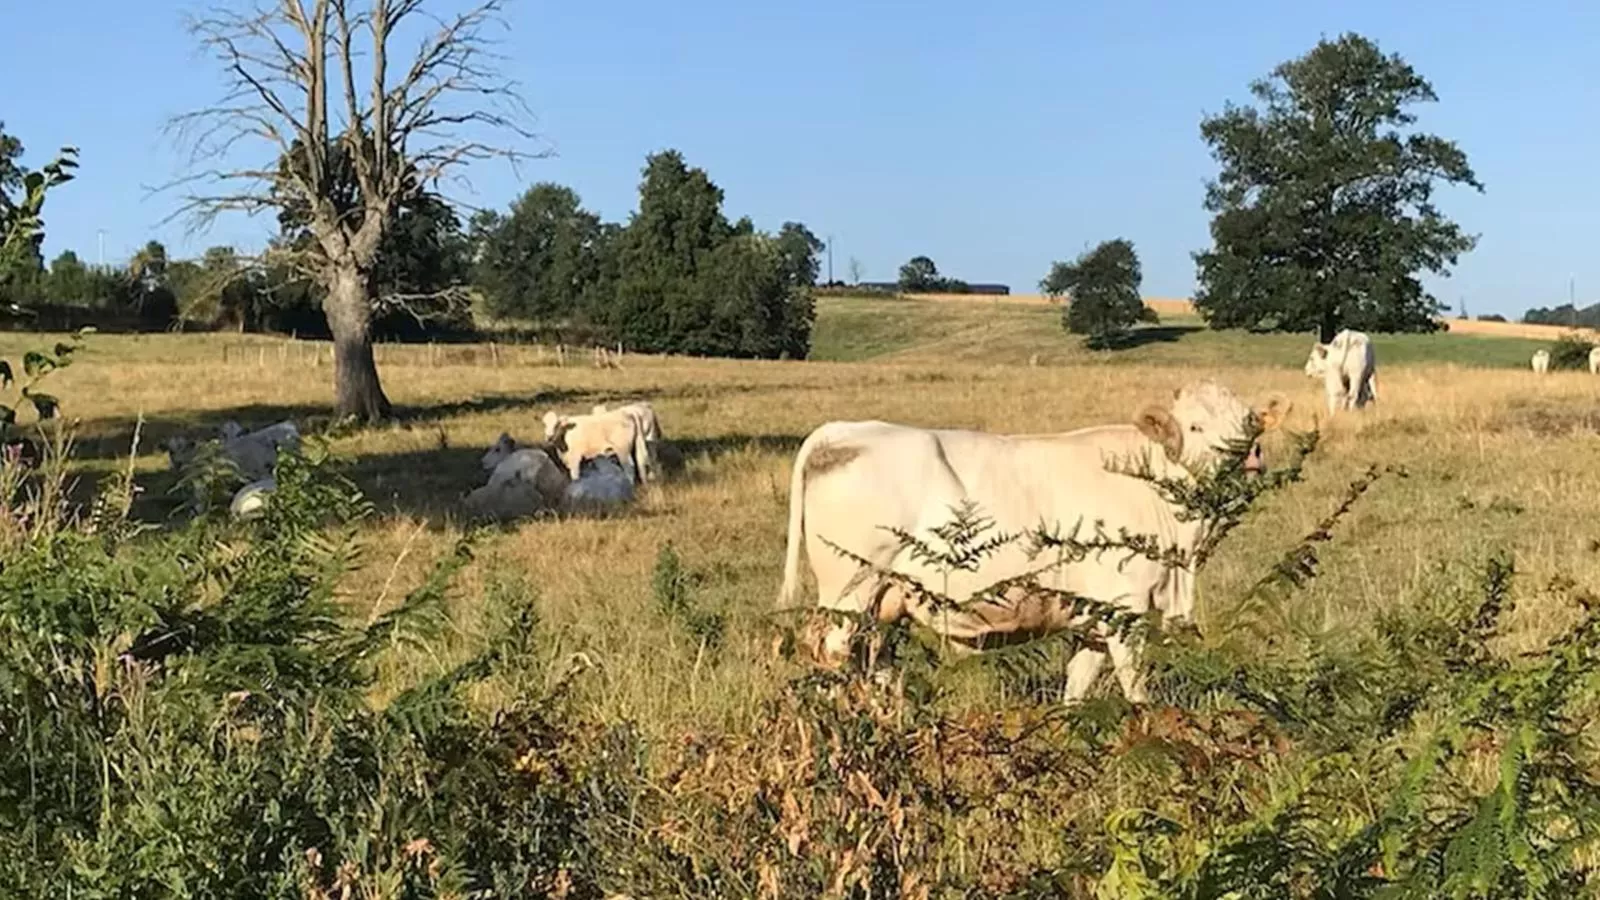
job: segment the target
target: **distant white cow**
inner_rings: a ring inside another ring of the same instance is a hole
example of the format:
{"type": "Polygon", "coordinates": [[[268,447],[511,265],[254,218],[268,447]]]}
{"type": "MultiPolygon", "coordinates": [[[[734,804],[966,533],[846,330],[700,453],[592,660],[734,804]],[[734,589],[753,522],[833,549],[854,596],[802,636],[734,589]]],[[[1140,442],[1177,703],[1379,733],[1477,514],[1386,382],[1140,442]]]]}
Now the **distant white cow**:
{"type": "Polygon", "coordinates": [[[1323,378],[1327,403],[1330,416],[1340,410],[1358,409],[1377,399],[1375,351],[1366,333],[1346,329],[1339,332],[1329,344],[1314,343],[1304,369],[1306,376],[1323,378]]]}
{"type": "MultiPolygon", "coordinates": [[[[949,639],[977,647],[987,635],[1023,635],[1070,626],[1070,610],[1052,602],[988,603],[962,610],[933,609],[911,593],[835,552],[830,543],[883,569],[913,578],[962,604],[983,588],[1039,570],[1043,561],[1030,558],[1023,541],[1009,545],[980,561],[976,570],[947,572],[907,551],[890,528],[920,536],[949,522],[952,508],[971,500],[1000,532],[1022,534],[1041,527],[1071,534],[1076,527],[1154,536],[1162,546],[1192,553],[1206,525],[1178,517],[1181,510],[1151,482],[1107,468],[1142,457],[1157,477],[1188,479],[1218,464],[1230,444],[1243,438],[1251,409],[1223,385],[1204,380],[1177,391],[1170,404],[1145,406],[1128,424],[1085,428],[1058,434],[1000,435],[969,431],[922,429],[878,421],[828,422],[811,433],[798,451],[792,472],[787,544],[779,604],[792,605],[799,596],[801,551],[809,557],[821,607],[852,613],[875,612],[881,622],[908,615],[949,639]]],[[[1137,554],[1112,553],[1049,569],[1038,577],[1043,586],[1142,612],[1156,608],[1175,621],[1191,616],[1194,572],[1137,554]]],[[[1126,696],[1137,703],[1144,698],[1133,648],[1110,633],[1104,637],[1126,696]]],[[[1069,662],[1067,700],[1082,698],[1105,661],[1105,653],[1083,649],[1069,662]]],[[[821,640],[820,655],[835,660],[847,653],[855,622],[834,626],[821,640]]],[[[1265,428],[1276,428],[1291,407],[1287,400],[1275,397],[1255,412],[1265,428]]],[[[1245,459],[1246,470],[1261,469],[1258,443],[1245,459]]]]}
{"type": "Polygon", "coordinates": [[[1538,374],[1545,374],[1548,372],[1550,363],[1550,352],[1545,349],[1540,349],[1534,353],[1531,362],[1533,371],[1538,374]]]}
{"type": "Polygon", "coordinates": [[[1589,365],[1589,370],[1591,374],[1600,373],[1600,345],[1591,349],[1588,359],[1589,365]]]}
{"type": "Polygon", "coordinates": [[[578,477],[582,461],[609,453],[614,455],[636,485],[642,481],[641,470],[650,465],[649,448],[634,417],[619,409],[597,414],[564,415],[551,410],[543,416],[546,440],[556,448],[569,474],[578,477]]]}

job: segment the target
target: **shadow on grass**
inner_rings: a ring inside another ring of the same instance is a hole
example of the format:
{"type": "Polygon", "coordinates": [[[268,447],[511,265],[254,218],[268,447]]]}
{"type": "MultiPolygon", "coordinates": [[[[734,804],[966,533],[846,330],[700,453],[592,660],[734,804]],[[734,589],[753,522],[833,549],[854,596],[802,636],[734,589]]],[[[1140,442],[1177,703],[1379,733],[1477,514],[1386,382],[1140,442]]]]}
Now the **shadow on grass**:
{"type": "Polygon", "coordinates": [[[1191,334],[1204,330],[1203,326],[1195,325],[1158,325],[1134,329],[1124,334],[1108,340],[1091,344],[1091,349],[1100,350],[1126,350],[1159,343],[1174,343],[1191,334]]]}

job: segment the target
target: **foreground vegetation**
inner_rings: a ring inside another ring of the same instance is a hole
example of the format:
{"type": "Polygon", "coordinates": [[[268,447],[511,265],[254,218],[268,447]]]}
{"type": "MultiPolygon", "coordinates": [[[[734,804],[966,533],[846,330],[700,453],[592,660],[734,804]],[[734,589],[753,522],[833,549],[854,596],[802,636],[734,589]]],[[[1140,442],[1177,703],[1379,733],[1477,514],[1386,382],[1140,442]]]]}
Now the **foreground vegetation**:
{"type": "MultiPolygon", "coordinates": [[[[379,363],[404,419],[393,427],[330,434],[330,460],[286,461],[279,501],[260,522],[185,521],[156,443],[234,417],[256,425],[288,414],[315,428],[327,391],[308,345],[259,339],[192,336],[97,337],[49,382],[77,436],[65,495],[102,501],[78,524],[58,522],[55,503],[9,505],[0,586],[3,685],[0,880],[30,895],[337,896],[1102,896],[1580,896],[1593,861],[1593,754],[1583,735],[1593,709],[1595,549],[1592,452],[1600,378],[1458,365],[1507,350],[1499,341],[1435,335],[1410,339],[1435,361],[1403,364],[1398,344],[1381,343],[1382,397],[1368,413],[1327,423],[1299,479],[1262,498],[1201,572],[1198,633],[1157,632],[1152,706],[1129,709],[1107,677],[1094,704],[1070,715],[1059,709],[1061,642],[972,662],[940,661],[910,635],[890,631],[875,664],[895,677],[815,673],[793,649],[806,615],[775,611],[789,460],[803,433],[828,418],[871,418],[1025,433],[1125,420],[1138,405],[1196,377],[1216,376],[1248,396],[1282,389],[1297,403],[1290,430],[1308,431],[1320,395],[1299,370],[1305,339],[1195,332],[1107,357],[1061,344],[1055,312],[980,303],[936,304],[949,321],[908,325],[851,365],[627,357],[621,370],[565,365],[530,347],[380,347],[379,363]],[[687,466],[620,519],[540,521],[468,536],[457,523],[458,498],[483,478],[476,458],[501,430],[536,437],[541,412],[623,397],[649,397],[687,466]],[[1060,355],[1029,368],[1026,334],[1054,335],[1060,355]]],[[[818,335],[861,303],[823,303],[818,335]]],[[[1267,448],[1278,467],[1293,457],[1281,438],[1267,448]]]]}

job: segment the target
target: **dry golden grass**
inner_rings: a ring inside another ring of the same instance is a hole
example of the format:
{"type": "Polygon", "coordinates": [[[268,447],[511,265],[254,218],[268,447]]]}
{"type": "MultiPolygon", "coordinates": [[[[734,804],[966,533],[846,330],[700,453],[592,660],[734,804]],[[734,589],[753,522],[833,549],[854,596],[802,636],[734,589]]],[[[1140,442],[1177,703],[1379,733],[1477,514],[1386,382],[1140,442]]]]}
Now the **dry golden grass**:
{"type": "MultiPolygon", "coordinates": [[[[1289,427],[1303,430],[1323,415],[1318,387],[1294,366],[1208,363],[1029,366],[925,361],[884,364],[745,362],[627,357],[621,370],[560,366],[531,348],[383,347],[379,355],[386,387],[407,418],[332,443],[381,512],[368,529],[367,564],[347,585],[352,614],[367,617],[397,602],[459,532],[459,498],[483,480],[477,457],[501,431],[537,439],[545,409],[581,410],[600,400],[647,398],[655,405],[667,436],[685,450],[687,472],[645,493],[637,509],[616,519],[525,522],[489,535],[458,590],[458,632],[430,650],[395,657],[394,677],[446,665],[482,639],[476,599],[497,581],[521,580],[539,593],[552,656],[582,651],[598,665],[584,696],[599,714],[635,718],[656,735],[748,721],[761,697],[793,670],[771,654],[792,452],[806,433],[829,419],[883,418],[912,424],[1035,433],[1125,420],[1141,405],[1194,378],[1217,377],[1251,399],[1280,390],[1296,403],[1289,427]],[[698,601],[729,616],[728,643],[719,658],[704,653],[655,606],[649,580],[658,551],[669,540],[702,580],[698,601]]],[[[1600,467],[1600,378],[1419,364],[1384,367],[1378,406],[1325,423],[1323,448],[1303,483],[1273,497],[1238,531],[1200,580],[1202,625],[1226,614],[1225,603],[1329,510],[1348,482],[1370,463],[1404,465],[1411,475],[1376,486],[1325,553],[1326,573],[1291,609],[1299,628],[1359,629],[1378,611],[1421,601],[1440,584],[1438,566],[1476,566],[1493,546],[1509,546],[1518,554],[1526,640],[1546,631],[1567,615],[1540,587],[1559,574],[1600,591],[1600,467]]],[[[83,467],[92,473],[126,451],[137,416],[147,421],[139,463],[149,495],[141,514],[162,516],[166,461],[153,447],[168,434],[209,429],[228,417],[258,426],[288,414],[304,420],[321,412],[331,395],[324,348],[259,338],[154,336],[138,338],[101,337],[51,385],[78,426],[83,467]]],[[[30,336],[9,336],[6,351],[36,343],[30,336]]],[[[1457,568],[1445,583],[1466,584],[1471,572],[1457,568]]],[[[982,688],[963,695],[982,703],[982,688]]]]}

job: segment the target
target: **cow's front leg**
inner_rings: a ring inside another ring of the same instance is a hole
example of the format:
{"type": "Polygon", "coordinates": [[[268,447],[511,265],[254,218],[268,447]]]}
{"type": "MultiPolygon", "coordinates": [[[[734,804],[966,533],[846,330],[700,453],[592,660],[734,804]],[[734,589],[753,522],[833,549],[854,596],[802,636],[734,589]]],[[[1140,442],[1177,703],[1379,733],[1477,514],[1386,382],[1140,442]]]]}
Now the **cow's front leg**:
{"type": "Polygon", "coordinates": [[[1068,676],[1063,701],[1068,707],[1077,705],[1088,693],[1099,673],[1106,658],[1106,652],[1085,648],[1074,654],[1068,664],[1068,676]]]}
{"type": "Polygon", "coordinates": [[[1121,685],[1125,698],[1131,703],[1142,706],[1148,702],[1145,686],[1144,674],[1138,665],[1137,655],[1126,640],[1114,636],[1107,636],[1106,643],[1112,658],[1114,671],[1121,685]]]}

